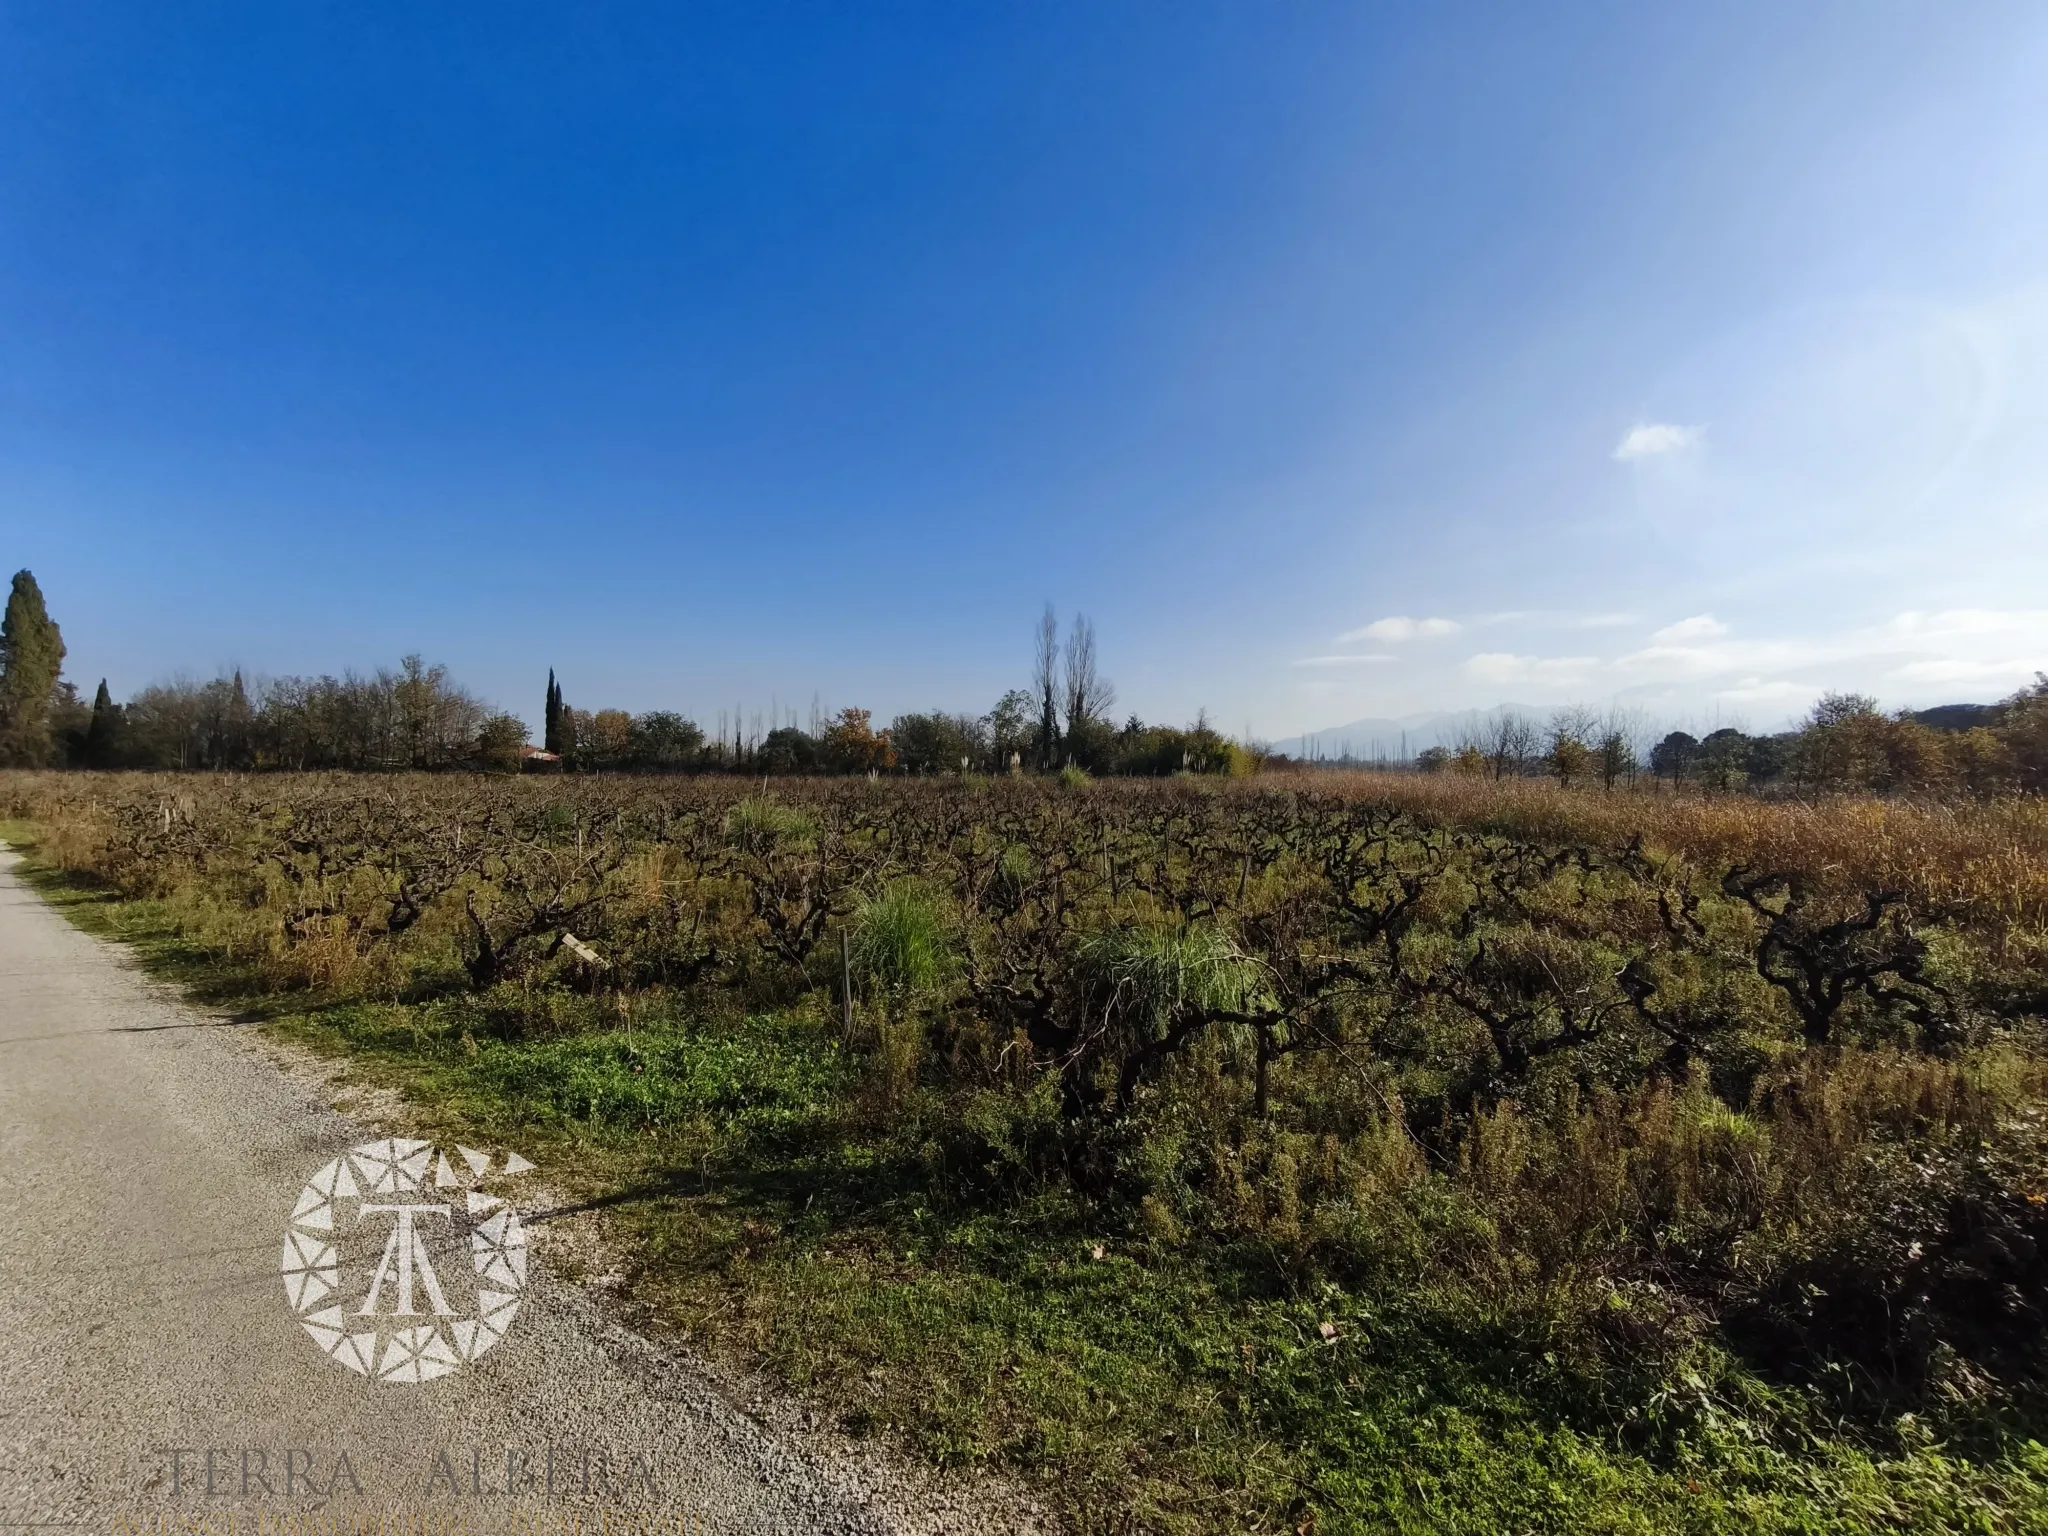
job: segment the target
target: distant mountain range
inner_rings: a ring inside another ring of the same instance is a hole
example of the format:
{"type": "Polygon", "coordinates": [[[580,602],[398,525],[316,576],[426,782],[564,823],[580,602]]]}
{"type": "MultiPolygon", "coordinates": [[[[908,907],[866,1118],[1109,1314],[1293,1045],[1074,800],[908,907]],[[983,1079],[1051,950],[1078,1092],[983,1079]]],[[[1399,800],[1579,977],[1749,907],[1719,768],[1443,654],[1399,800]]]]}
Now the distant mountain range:
{"type": "Polygon", "coordinates": [[[1446,744],[1463,728],[1508,709],[1543,719],[1549,712],[1532,706],[1507,703],[1488,709],[1425,712],[1396,718],[1366,718],[1275,742],[1275,750],[1297,758],[1377,760],[1402,760],[1432,745],[1446,744]]]}

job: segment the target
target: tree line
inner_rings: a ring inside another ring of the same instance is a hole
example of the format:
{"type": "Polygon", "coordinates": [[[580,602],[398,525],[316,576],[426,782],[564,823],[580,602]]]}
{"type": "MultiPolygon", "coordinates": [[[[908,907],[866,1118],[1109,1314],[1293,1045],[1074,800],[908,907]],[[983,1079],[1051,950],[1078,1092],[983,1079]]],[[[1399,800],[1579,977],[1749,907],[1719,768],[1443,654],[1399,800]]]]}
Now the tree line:
{"type": "MultiPolygon", "coordinates": [[[[779,718],[745,727],[738,709],[712,732],[678,712],[575,708],[551,670],[545,687],[543,747],[536,752],[521,718],[488,704],[416,654],[373,672],[245,680],[242,674],[158,682],[117,704],[103,680],[89,705],[62,675],[66,646],[32,573],[15,574],[0,627],[0,766],[178,770],[519,771],[799,774],[1081,773],[1106,776],[1241,775],[1294,763],[1225,737],[1201,717],[1185,728],[1114,718],[1115,688],[1101,670],[1093,625],[1081,614],[1063,632],[1049,604],[1035,628],[1030,687],[1007,690],[985,714],[936,710],[900,714],[885,726],[859,707],[813,718],[809,729],[779,718]]],[[[1512,708],[1470,723],[1450,742],[1418,753],[1415,769],[1493,779],[1547,775],[1564,784],[1627,785],[1643,775],[1712,792],[1842,790],[1975,795],[2048,791],[2048,675],[2000,703],[1886,714],[1867,695],[1827,694],[1795,729],[1760,735],[1725,726],[1698,737],[1679,729],[1654,739],[1639,711],[1571,707],[1542,720],[1512,708]]]]}
{"type": "Polygon", "coordinates": [[[246,680],[240,671],[203,681],[173,678],[116,703],[103,679],[89,705],[62,673],[66,647],[33,574],[15,575],[0,630],[0,766],[175,770],[520,771],[791,774],[1078,772],[1094,774],[1247,773],[1256,760],[1201,719],[1185,729],[1110,718],[1115,689],[1100,672],[1092,624],[1077,615],[1063,639],[1050,607],[1038,627],[1032,690],[1010,689],[986,714],[911,711],[879,727],[868,710],[850,707],[800,728],[794,721],[746,730],[736,709],[731,728],[710,732],[678,712],[575,708],[550,669],[544,701],[542,747],[533,749],[523,720],[482,700],[417,654],[372,672],[246,680]]]}
{"type": "Polygon", "coordinates": [[[2048,676],[2037,675],[2035,682],[1998,704],[1884,713],[1869,696],[1849,693],[1826,694],[1794,731],[1759,736],[1724,727],[1697,739],[1680,730],[1665,736],[1651,753],[1651,769],[1668,778],[1720,791],[1775,788],[1984,795],[2048,789],[2048,676]]]}
{"type": "Polygon", "coordinates": [[[252,770],[257,769],[434,770],[458,767],[517,770],[525,754],[526,728],[519,718],[492,708],[415,654],[368,674],[270,679],[251,689],[240,672],[206,681],[176,680],[150,685],[125,703],[115,703],[104,679],[88,705],[61,672],[67,648],[32,574],[24,569],[14,577],[0,631],[0,766],[252,770]]]}
{"type": "Polygon", "coordinates": [[[1132,713],[1119,724],[1114,718],[1115,688],[1101,672],[1093,627],[1084,615],[1076,615],[1062,639],[1056,613],[1048,606],[1036,629],[1031,689],[1008,689],[986,713],[935,710],[902,713],[882,727],[868,709],[848,708],[814,719],[809,728],[779,720],[746,729],[735,709],[732,726],[708,733],[695,722],[671,712],[586,711],[569,704],[552,670],[548,676],[542,749],[565,771],[723,771],[773,775],[896,773],[923,775],[954,773],[1062,772],[1122,776],[1250,773],[1260,761],[1247,747],[1220,734],[1202,717],[1186,728],[1145,723],[1132,713]]]}
{"type": "Polygon", "coordinates": [[[1829,692],[1792,730],[1758,735],[1725,726],[1701,736],[1674,729],[1653,742],[1640,714],[1629,710],[1561,709],[1545,720],[1509,709],[1465,726],[1450,743],[1419,752],[1414,766],[1424,772],[1487,778],[1549,776],[1564,784],[1596,782],[1610,789],[1647,773],[1672,786],[1692,786],[1708,792],[1846,790],[1893,793],[1994,795],[2048,790],[2048,675],[2038,675],[2035,682],[1999,703],[1885,713],[1869,695],[1829,692]]]}

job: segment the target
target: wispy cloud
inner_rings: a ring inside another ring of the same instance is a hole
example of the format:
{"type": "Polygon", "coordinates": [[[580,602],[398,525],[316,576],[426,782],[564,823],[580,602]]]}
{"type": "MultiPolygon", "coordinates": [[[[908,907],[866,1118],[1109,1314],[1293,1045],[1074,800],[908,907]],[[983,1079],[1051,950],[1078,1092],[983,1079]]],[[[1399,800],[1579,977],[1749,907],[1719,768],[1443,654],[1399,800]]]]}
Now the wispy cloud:
{"type": "Polygon", "coordinates": [[[1581,613],[1545,610],[1514,610],[1490,614],[1476,621],[1479,627],[1513,625],[1531,628],[1581,630],[1624,627],[1638,621],[1639,615],[1627,612],[1603,612],[1581,613]]]}
{"type": "Polygon", "coordinates": [[[1649,637],[1654,645],[1673,645],[1719,638],[1729,633],[1729,628],[1709,614],[1700,614],[1682,620],[1658,630],[1649,637]]]}
{"type": "Polygon", "coordinates": [[[1884,627],[1886,632],[1911,641],[1946,639],[1973,636],[1999,636],[2022,635],[2038,640],[2048,640],[2048,610],[2013,610],[1956,609],[1934,612],[1908,611],[1900,614],[1884,627]]]}
{"type": "Polygon", "coordinates": [[[1693,426],[1664,423],[1646,423],[1633,426],[1613,451],[1613,459],[1625,462],[1664,455],[1688,448],[1701,440],[1705,430],[1704,426],[1693,426]]]}
{"type": "Polygon", "coordinates": [[[1752,677],[1742,679],[1728,687],[1717,690],[1712,697],[1730,703],[1787,704],[1806,702],[1816,697],[1819,691],[1814,685],[1786,679],[1768,679],[1752,677]]]}
{"type": "Polygon", "coordinates": [[[1435,617],[1418,619],[1405,616],[1393,616],[1380,619],[1361,628],[1346,632],[1336,637],[1339,644],[1367,640],[1388,643],[1397,643],[1414,639],[1440,637],[1458,633],[1461,627],[1456,621],[1435,617]]]}
{"type": "Polygon", "coordinates": [[[1976,683],[1993,682],[2015,684],[2024,683],[2041,665],[2040,658],[1975,661],[1955,658],[1925,660],[1906,664],[1887,674],[1892,678],[1907,682],[1952,683],[1976,683]]]}
{"type": "Polygon", "coordinates": [[[1479,681],[1493,683],[1529,682],[1568,683],[1582,680],[1599,667],[1599,659],[1591,657],[1546,658],[1505,653],[1478,653],[1465,662],[1466,674],[1479,681]]]}
{"type": "MultiPolygon", "coordinates": [[[[1448,655],[1425,648],[1306,656],[1294,661],[1293,686],[1335,689],[1353,699],[1381,690],[1404,699],[1420,693],[1484,702],[1510,696],[1533,704],[1613,695],[1673,709],[1722,704],[1754,711],[1760,719],[1790,718],[1828,689],[1873,692],[1889,707],[2003,697],[2048,668],[2048,608],[1908,610],[1851,628],[1759,635],[1706,611],[1668,622],[1630,649],[1633,630],[1610,636],[1601,625],[1566,635],[1558,612],[1515,616],[1530,627],[1526,636],[1510,628],[1488,633],[1489,618],[1467,619],[1463,631],[1489,634],[1501,648],[1471,654],[1461,645],[1448,655]],[[1547,654],[1540,631],[1546,628],[1559,649],[1598,654],[1547,654]]],[[[1408,634],[1422,621],[1406,620],[1399,633],[1408,634]]]]}
{"type": "Polygon", "coordinates": [[[1728,673],[1766,674],[1824,662],[1848,653],[1839,645],[1802,641],[1743,641],[1715,638],[1691,644],[1654,644],[1616,658],[1613,664],[1619,671],[1672,680],[1706,677],[1728,673]]]}

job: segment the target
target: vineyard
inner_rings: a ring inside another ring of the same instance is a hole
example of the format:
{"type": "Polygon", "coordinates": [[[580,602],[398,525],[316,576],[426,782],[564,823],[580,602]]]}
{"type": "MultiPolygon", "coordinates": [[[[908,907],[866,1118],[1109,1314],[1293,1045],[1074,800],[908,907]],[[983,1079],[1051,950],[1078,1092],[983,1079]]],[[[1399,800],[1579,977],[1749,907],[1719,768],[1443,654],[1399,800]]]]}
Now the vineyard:
{"type": "Polygon", "coordinates": [[[1002,1466],[1039,1479],[1081,1529],[2041,1529],[2048,1520],[2048,1050],[2048,824],[2031,801],[1930,809],[1852,800],[1811,807],[1368,776],[1213,782],[522,779],[68,775],[0,780],[0,803],[53,881],[180,953],[186,966],[385,1074],[433,1114],[535,1128],[579,1149],[634,1245],[637,1304],[791,1380],[854,1431],[889,1432],[945,1462],[1002,1466]]]}

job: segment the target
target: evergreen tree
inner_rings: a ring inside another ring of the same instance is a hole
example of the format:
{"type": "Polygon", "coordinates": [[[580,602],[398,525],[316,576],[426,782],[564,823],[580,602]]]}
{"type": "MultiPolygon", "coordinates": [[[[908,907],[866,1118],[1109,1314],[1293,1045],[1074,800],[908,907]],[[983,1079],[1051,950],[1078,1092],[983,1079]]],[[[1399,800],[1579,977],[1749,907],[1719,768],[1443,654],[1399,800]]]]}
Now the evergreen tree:
{"type": "Polygon", "coordinates": [[[253,740],[253,712],[241,671],[238,667],[233,675],[221,754],[225,766],[236,769],[247,769],[254,767],[253,740]]]}
{"type": "Polygon", "coordinates": [[[50,734],[53,748],[51,760],[53,765],[75,766],[83,761],[84,744],[90,721],[90,708],[78,695],[76,686],[68,681],[60,681],[53,696],[50,720],[50,734]]]}
{"type": "Polygon", "coordinates": [[[561,734],[562,701],[561,692],[551,667],[549,672],[544,713],[544,750],[550,754],[563,755],[561,734]]]}
{"type": "Polygon", "coordinates": [[[35,768],[49,764],[54,753],[50,716],[65,653],[59,626],[50,619],[43,597],[32,573],[25,569],[15,575],[0,629],[0,763],[35,768]]]}
{"type": "Polygon", "coordinates": [[[118,766],[122,755],[121,746],[122,711],[112,700],[106,681],[102,678],[97,690],[85,739],[83,756],[84,764],[87,768],[104,769],[118,766]]]}

